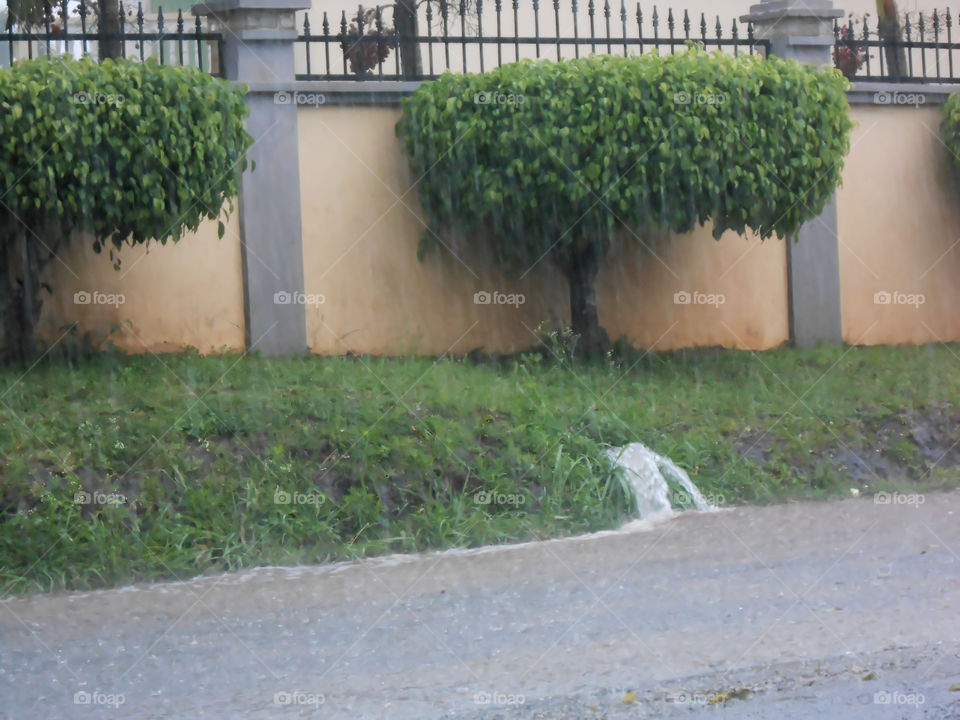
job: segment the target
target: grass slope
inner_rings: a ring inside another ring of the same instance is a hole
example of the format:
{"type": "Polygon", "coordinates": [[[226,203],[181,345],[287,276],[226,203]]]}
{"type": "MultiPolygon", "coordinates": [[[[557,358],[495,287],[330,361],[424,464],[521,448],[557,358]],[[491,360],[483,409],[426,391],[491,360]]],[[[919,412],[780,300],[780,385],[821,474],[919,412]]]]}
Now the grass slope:
{"type": "Polygon", "coordinates": [[[944,346],[916,348],[825,348],[812,351],[780,350],[761,354],[711,351],[634,356],[619,362],[579,365],[545,360],[534,354],[487,363],[454,359],[294,358],[165,356],[101,357],[75,365],[45,363],[28,372],[0,369],[0,594],[106,586],[137,580],[179,577],[266,564],[313,563],[372,554],[523,540],[613,527],[630,517],[632,499],[601,457],[602,447],[640,440],[684,466],[703,491],[728,505],[848,495],[849,489],[918,491],[957,485],[960,474],[959,348],[944,346]]]}

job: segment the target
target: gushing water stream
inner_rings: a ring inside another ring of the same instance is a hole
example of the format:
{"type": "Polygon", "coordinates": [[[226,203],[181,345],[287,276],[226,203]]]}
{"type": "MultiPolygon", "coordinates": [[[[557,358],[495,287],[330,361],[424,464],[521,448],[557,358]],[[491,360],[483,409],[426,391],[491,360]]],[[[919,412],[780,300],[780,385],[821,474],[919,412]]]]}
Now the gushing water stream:
{"type": "Polygon", "coordinates": [[[698,511],[708,511],[714,508],[706,500],[684,470],[667,457],[660,455],[640,443],[631,443],[621,448],[610,448],[605,452],[615,466],[621,468],[632,489],[636,500],[639,519],[671,513],[673,509],[670,499],[669,481],[678,484],[698,511]]]}

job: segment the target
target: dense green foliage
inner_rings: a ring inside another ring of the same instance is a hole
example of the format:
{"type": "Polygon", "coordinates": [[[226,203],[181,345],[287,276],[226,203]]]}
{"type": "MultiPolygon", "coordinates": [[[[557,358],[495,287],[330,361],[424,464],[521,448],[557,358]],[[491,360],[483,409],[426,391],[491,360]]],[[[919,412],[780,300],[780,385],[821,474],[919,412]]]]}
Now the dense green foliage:
{"type": "MultiPolygon", "coordinates": [[[[603,446],[640,441],[677,461],[715,504],[843,496],[887,490],[917,491],[956,486],[960,478],[960,373],[956,373],[956,346],[779,350],[762,354],[731,351],[627,355],[620,362],[568,365],[561,343],[545,355],[523,355],[490,365],[455,359],[197,357],[193,355],[114,357],[106,354],[68,369],[61,363],[42,363],[29,373],[0,369],[0,595],[63,587],[81,588],[261,565],[308,563],[385,553],[525,540],[614,527],[631,516],[632,502],[602,459],[603,446]]],[[[675,487],[673,502],[690,505],[675,487]]]]}
{"type": "Polygon", "coordinates": [[[111,238],[118,250],[125,240],[134,243],[180,237],[185,231],[196,230],[204,216],[216,220],[225,201],[238,193],[239,171],[245,167],[244,154],[251,140],[242,123],[247,112],[242,89],[194,68],[162,66],[152,60],[146,62],[77,60],[47,57],[18,63],[0,73],[0,176],[5,193],[3,213],[14,215],[32,229],[49,220],[60,220],[76,231],[87,231],[99,238],[111,238]]]}
{"type": "Polygon", "coordinates": [[[524,266],[554,244],[590,243],[622,224],[637,229],[655,227],[685,232],[712,219],[717,237],[724,231],[753,229],[763,237],[792,235],[804,221],[820,212],[838,184],[852,124],[845,92],[847,82],[838,72],[821,72],[793,61],[745,56],[739,58],[693,50],[675,55],[628,58],[597,56],[566,62],[522,61],[485,74],[446,75],[422,86],[405,102],[398,130],[409,158],[425,210],[439,228],[473,231],[489,227],[500,258],[524,266]],[[495,102],[494,94],[524,99],[522,103],[495,102]],[[480,93],[491,102],[474,102],[480,93]]]}
{"type": "Polygon", "coordinates": [[[99,252],[102,242],[111,241],[115,249],[155,239],[162,243],[196,229],[204,218],[217,219],[225,202],[238,193],[239,174],[245,167],[244,155],[252,140],[244,128],[244,90],[196,69],[120,60],[97,63],[88,58],[42,57],[0,71],[0,185],[3,201],[0,211],[0,249],[7,258],[8,273],[0,280],[0,305],[7,337],[0,346],[17,344],[10,335],[29,331],[39,307],[37,278],[42,267],[72,234],[89,232],[99,252]],[[35,297],[16,297],[24,283],[35,297]]]}
{"type": "Polygon", "coordinates": [[[434,232],[448,243],[482,240],[492,243],[496,258],[507,267],[523,271],[549,253],[572,281],[585,280],[570,271],[603,256],[615,231],[625,227],[643,237],[650,230],[686,232],[711,220],[716,238],[726,230],[788,236],[821,211],[838,184],[852,126],[845,91],[847,82],[837,70],[820,71],[793,61],[708,54],[695,48],[673,55],[626,58],[598,56],[564,62],[520,61],[485,74],[447,75],[423,85],[405,101],[397,132],[404,144],[421,201],[434,232]]]}

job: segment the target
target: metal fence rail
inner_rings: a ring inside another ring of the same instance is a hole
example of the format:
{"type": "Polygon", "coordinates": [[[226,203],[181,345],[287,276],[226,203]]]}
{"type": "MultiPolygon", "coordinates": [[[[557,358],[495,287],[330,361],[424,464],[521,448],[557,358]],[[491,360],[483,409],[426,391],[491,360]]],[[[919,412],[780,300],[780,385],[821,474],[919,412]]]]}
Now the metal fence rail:
{"type": "Polygon", "coordinates": [[[445,0],[428,0],[416,10],[401,4],[364,9],[361,5],[349,19],[345,10],[332,30],[327,13],[323,13],[319,33],[311,26],[309,15],[304,16],[303,31],[297,42],[297,80],[414,80],[433,79],[446,70],[457,72],[482,72],[525,57],[565,59],[596,53],[638,55],[654,50],[673,53],[690,43],[735,54],[766,55],[770,44],[755,38],[752,23],[743,32],[735,20],[726,32],[719,18],[709,23],[704,13],[695,22],[685,9],[681,18],[668,9],[665,19],[655,8],[648,17],[638,3],[628,12],[625,0],[615,9],[605,0],[602,7],[589,0],[583,14],[577,0],[571,0],[571,13],[561,13],[559,0],[542,14],[540,0],[531,0],[529,7],[521,7],[521,0],[512,0],[508,9],[501,0],[494,0],[492,12],[481,0],[461,1],[455,6],[445,0]],[[484,32],[492,26],[494,33],[484,32]]]}
{"type": "Polygon", "coordinates": [[[5,44],[11,60],[47,55],[89,55],[99,60],[105,55],[107,46],[114,48],[113,55],[143,61],[150,56],[165,64],[196,67],[216,75],[222,75],[222,35],[203,30],[200,16],[185,18],[180,10],[170,28],[161,7],[155,19],[146,20],[140,2],[135,16],[121,18],[118,32],[106,32],[99,17],[95,17],[87,0],[72,3],[67,0],[62,0],[56,5],[44,4],[42,16],[31,23],[20,23],[16,32],[13,25],[0,32],[0,42],[5,44]]]}
{"type": "Polygon", "coordinates": [[[960,56],[955,59],[954,54],[960,51],[960,44],[953,41],[954,18],[949,9],[944,12],[935,9],[929,15],[922,12],[909,12],[888,21],[877,19],[871,29],[866,17],[856,20],[851,18],[844,24],[834,23],[834,65],[850,79],[856,81],[920,83],[959,83],[960,56]]]}

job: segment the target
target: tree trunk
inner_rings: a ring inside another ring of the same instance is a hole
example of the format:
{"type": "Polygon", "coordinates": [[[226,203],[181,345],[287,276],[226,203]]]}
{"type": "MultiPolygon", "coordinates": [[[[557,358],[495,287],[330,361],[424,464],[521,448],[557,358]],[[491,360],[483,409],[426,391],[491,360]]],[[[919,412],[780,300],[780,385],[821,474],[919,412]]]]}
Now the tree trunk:
{"type": "Polygon", "coordinates": [[[899,22],[899,10],[894,0],[878,0],[877,6],[878,14],[878,37],[885,43],[884,52],[887,74],[893,82],[901,81],[906,79],[908,70],[906,51],[902,44],[901,28],[899,22]]]}
{"type": "Polygon", "coordinates": [[[578,347],[578,354],[587,358],[601,358],[611,346],[610,339],[604,329],[600,326],[597,305],[597,296],[595,282],[600,266],[601,255],[597,249],[592,246],[578,251],[567,251],[560,263],[561,268],[568,281],[570,300],[571,326],[572,331],[579,336],[578,347]]]}
{"type": "MultiPolygon", "coordinates": [[[[11,230],[2,243],[5,265],[0,274],[0,357],[0,363],[28,364],[36,358],[39,350],[37,333],[42,305],[42,272],[53,255],[40,245],[24,227],[11,230]]],[[[54,248],[58,243],[49,233],[43,232],[50,240],[49,245],[54,248]]]]}
{"type": "Polygon", "coordinates": [[[100,23],[99,32],[112,37],[101,39],[99,43],[99,59],[102,60],[110,58],[114,59],[122,57],[122,44],[119,37],[123,20],[120,0],[100,0],[100,23]]]}
{"type": "Polygon", "coordinates": [[[399,38],[399,47],[401,75],[405,79],[414,79],[422,76],[422,63],[419,47],[415,39],[418,34],[416,0],[399,0],[394,6],[394,22],[399,38]]]}

